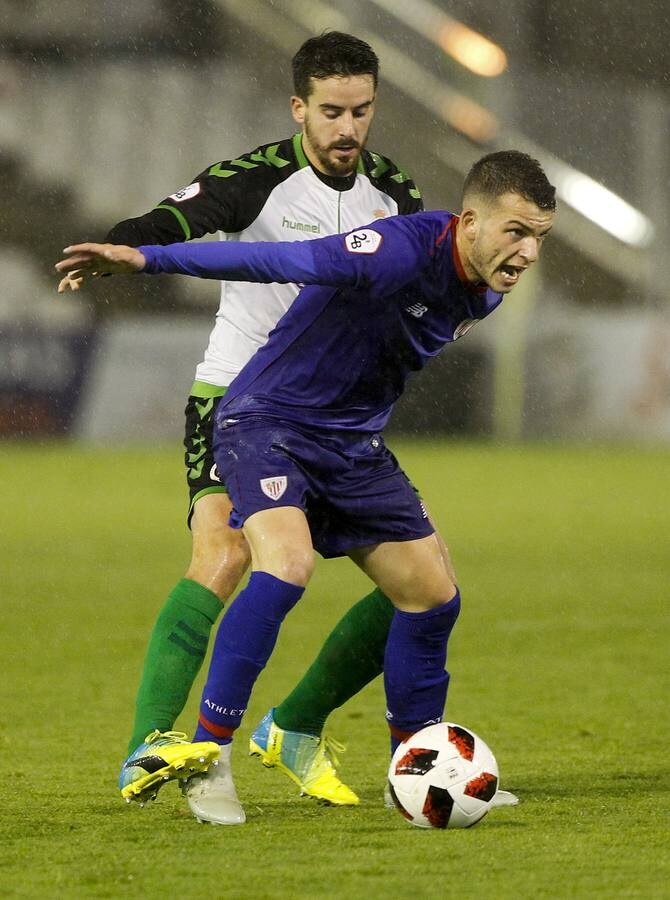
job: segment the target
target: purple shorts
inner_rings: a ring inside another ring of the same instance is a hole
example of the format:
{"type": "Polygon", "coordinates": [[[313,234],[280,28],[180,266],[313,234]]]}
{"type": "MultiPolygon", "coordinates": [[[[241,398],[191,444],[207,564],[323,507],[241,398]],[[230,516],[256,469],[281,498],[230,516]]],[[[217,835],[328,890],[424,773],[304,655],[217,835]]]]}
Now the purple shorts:
{"type": "Polygon", "coordinates": [[[420,539],[435,532],[418,494],[379,435],[362,436],[339,431],[336,435],[313,434],[268,418],[250,417],[234,424],[215,428],[214,451],[218,471],[227,487],[234,507],[230,519],[230,526],[240,529],[248,517],[261,510],[295,505],[306,513],[315,549],[326,558],[342,556],[352,549],[379,543],[420,539]]]}

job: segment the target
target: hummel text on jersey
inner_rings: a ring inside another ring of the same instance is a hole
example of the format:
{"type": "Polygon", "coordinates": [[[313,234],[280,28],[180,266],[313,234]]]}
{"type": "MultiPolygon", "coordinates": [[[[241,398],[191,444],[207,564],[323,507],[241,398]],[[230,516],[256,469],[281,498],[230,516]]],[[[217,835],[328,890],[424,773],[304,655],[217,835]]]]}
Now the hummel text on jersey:
{"type": "Polygon", "coordinates": [[[317,234],[321,234],[320,224],[305,223],[289,220],[284,216],[282,220],[282,228],[287,228],[293,230],[317,234]]]}

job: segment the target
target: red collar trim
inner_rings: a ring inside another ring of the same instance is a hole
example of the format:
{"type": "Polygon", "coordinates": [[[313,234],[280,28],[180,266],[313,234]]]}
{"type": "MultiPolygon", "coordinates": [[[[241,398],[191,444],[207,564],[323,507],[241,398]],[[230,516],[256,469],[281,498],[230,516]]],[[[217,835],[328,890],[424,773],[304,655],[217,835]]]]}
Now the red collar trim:
{"type": "Polygon", "coordinates": [[[458,250],[456,237],[457,231],[458,217],[454,216],[450,223],[453,227],[452,242],[452,257],[457,274],[460,280],[467,286],[472,286],[472,284],[467,277],[462,264],[458,250]]]}
{"type": "Polygon", "coordinates": [[[478,294],[482,294],[486,293],[487,285],[481,282],[476,283],[469,280],[463,267],[457,246],[456,236],[459,217],[455,216],[450,222],[449,227],[453,225],[452,246],[452,256],[457,275],[466,288],[478,294]]]}

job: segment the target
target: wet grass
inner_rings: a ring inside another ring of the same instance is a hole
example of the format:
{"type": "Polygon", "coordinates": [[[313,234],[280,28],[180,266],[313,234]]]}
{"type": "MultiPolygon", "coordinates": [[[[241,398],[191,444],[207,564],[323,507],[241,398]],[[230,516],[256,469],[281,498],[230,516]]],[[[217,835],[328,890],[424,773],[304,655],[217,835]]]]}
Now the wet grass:
{"type": "MultiPolygon", "coordinates": [[[[167,591],[181,574],[188,554],[179,449],[93,450],[67,445],[0,445],[2,622],[0,652],[3,668],[0,737],[3,797],[0,807],[0,880],[3,895],[21,897],[299,897],[372,898],[410,893],[416,897],[669,897],[670,865],[667,850],[669,771],[667,584],[670,571],[667,451],[546,446],[514,447],[403,443],[395,447],[452,547],[465,602],[450,648],[449,718],[474,728],[493,746],[505,786],[520,793],[523,803],[515,809],[496,810],[477,827],[464,833],[415,830],[381,804],[387,752],[381,684],[373,684],[332,717],[332,731],[349,745],[341,773],[364,801],[358,809],[328,810],[296,796],[292,784],[244,755],[245,739],[258,718],[291,687],[343,610],[367,590],[367,581],[346,561],[320,562],[312,585],[284,629],[277,650],[257,686],[235,756],[236,781],[247,809],[248,825],[230,829],[197,826],[171,784],[150,809],[125,808],[114,783],[130,725],[133,699],[149,626],[167,591]]],[[[179,725],[190,732],[197,707],[197,691],[179,725]]]]}

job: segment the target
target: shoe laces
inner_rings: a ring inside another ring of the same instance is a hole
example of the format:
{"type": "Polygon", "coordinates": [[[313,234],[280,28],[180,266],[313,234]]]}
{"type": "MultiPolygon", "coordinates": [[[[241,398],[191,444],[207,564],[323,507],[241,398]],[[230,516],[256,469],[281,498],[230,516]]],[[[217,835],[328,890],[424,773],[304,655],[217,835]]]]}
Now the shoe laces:
{"type": "Polygon", "coordinates": [[[186,741],[187,737],[186,733],[173,731],[162,732],[157,729],[147,735],[144,742],[148,744],[155,743],[160,740],[186,741]]]}
{"type": "Polygon", "coordinates": [[[335,774],[340,761],[340,754],[346,752],[346,746],[336,739],[329,735],[324,735],[320,741],[314,761],[314,768],[319,771],[328,770],[335,774]]]}

